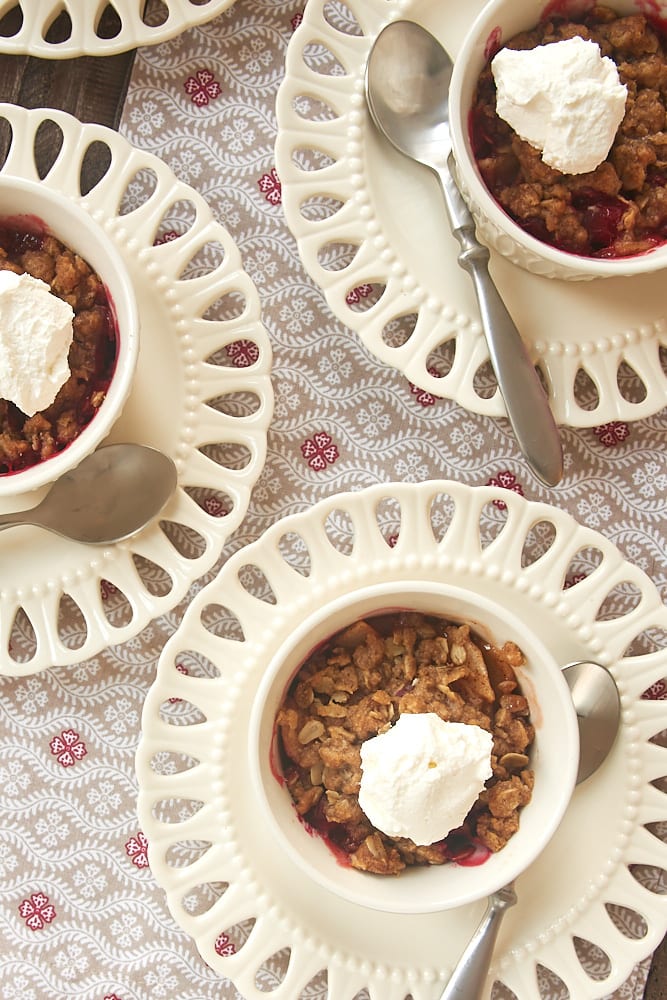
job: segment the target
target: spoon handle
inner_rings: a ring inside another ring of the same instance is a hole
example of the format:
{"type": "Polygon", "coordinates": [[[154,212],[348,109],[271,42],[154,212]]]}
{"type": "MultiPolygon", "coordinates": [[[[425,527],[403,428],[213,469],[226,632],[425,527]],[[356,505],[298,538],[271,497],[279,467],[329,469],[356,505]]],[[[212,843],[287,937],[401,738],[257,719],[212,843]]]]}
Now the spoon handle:
{"type": "Polygon", "coordinates": [[[437,168],[453,232],[462,247],[457,261],[470,275],[473,281],[491,361],[513,430],[522,451],[538,478],[547,485],[555,486],[563,475],[563,457],[559,431],[550,408],[547,396],[519,333],[488,271],[489,250],[476,239],[474,221],[448,167],[437,168]]]}
{"type": "Polygon", "coordinates": [[[440,1000],[480,1000],[486,980],[500,924],[506,910],[517,902],[517,898],[512,883],[495,892],[491,897],[483,918],[454,969],[440,1000]]]}
{"type": "Polygon", "coordinates": [[[34,513],[34,507],[33,510],[13,512],[4,514],[0,514],[0,531],[6,528],[37,523],[29,517],[34,513]]]}

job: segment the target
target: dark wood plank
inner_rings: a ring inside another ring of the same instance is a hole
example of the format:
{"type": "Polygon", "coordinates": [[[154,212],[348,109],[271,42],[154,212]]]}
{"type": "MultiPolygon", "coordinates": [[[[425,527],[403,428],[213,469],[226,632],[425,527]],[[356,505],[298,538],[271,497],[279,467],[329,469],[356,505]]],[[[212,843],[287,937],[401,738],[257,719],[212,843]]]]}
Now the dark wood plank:
{"type": "MultiPolygon", "coordinates": [[[[42,59],[8,55],[0,56],[0,100],[22,106],[29,109],[48,108],[66,111],[82,122],[93,122],[117,129],[119,124],[131,74],[135,52],[130,52],[104,57],[89,56],[67,59],[42,59]]],[[[96,162],[96,158],[103,154],[93,148],[89,159],[84,166],[82,185],[84,192],[104,173],[108,164],[96,162]]],[[[40,175],[44,176],[52,161],[49,130],[38,136],[35,152],[36,161],[40,175]]],[[[69,38],[70,22],[67,15],[60,15],[50,28],[47,37],[54,42],[69,38]]],[[[112,37],[119,27],[115,11],[104,12],[98,28],[100,35],[112,37]]],[[[9,34],[16,29],[16,12],[10,12],[0,23],[0,31],[9,34]]],[[[2,148],[0,152],[4,158],[7,149],[2,148]]]]}
{"type": "MultiPolygon", "coordinates": [[[[88,56],[72,59],[39,59],[22,56],[0,56],[0,99],[29,108],[56,108],[69,112],[83,122],[96,122],[114,128],[118,128],[135,54],[131,52],[105,57],[88,56]]],[[[120,28],[117,13],[108,7],[102,14],[97,30],[101,37],[113,37],[120,28]]],[[[62,13],[47,32],[47,38],[52,42],[64,41],[68,38],[71,27],[68,14],[62,13]]],[[[20,12],[13,10],[0,20],[0,33],[11,35],[20,25],[20,12]]]]}
{"type": "Polygon", "coordinates": [[[9,55],[0,56],[0,100],[30,108],[56,108],[69,112],[83,122],[96,122],[117,129],[120,120],[134,59],[134,51],[104,58],[86,57],[63,60],[47,60],[9,55]]]}
{"type": "MultiPolygon", "coordinates": [[[[82,122],[92,122],[118,129],[134,59],[134,52],[104,58],[84,57],[66,60],[45,60],[5,55],[0,57],[0,100],[30,109],[46,108],[66,111],[82,122]]],[[[108,169],[105,152],[93,144],[83,167],[81,180],[82,194],[90,189],[108,169]]],[[[37,136],[35,159],[40,176],[45,176],[52,163],[52,149],[50,145],[50,135],[48,130],[37,136]]],[[[7,134],[0,137],[0,162],[5,162],[7,134]]]]}
{"type": "Polygon", "coordinates": [[[667,1000],[667,938],[664,938],[662,943],[655,952],[649,973],[645,995],[646,1000],[667,1000]]]}

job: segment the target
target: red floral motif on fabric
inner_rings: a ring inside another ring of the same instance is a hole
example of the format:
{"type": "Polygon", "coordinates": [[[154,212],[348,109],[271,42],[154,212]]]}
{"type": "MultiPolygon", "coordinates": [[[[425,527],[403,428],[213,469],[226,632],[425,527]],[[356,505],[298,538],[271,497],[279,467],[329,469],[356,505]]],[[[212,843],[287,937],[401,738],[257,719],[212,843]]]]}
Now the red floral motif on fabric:
{"type": "Polygon", "coordinates": [[[594,428],[594,433],[605,447],[609,448],[617,446],[626,440],[630,434],[630,430],[628,424],[618,421],[613,421],[594,428]]]}
{"type": "Polygon", "coordinates": [[[78,733],[71,729],[67,729],[62,731],[59,735],[50,740],[49,746],[52,755],[56,756],[59,764],[63,767],[69,767],[74,765],[77,761],[82,759],[87,753],[87,749],[84,743],[80,738],[78,733]]]}
{"type": "Polygon", "coordinates": [[[563,585],[563,589],[568,589],[587,578],[587,574],[583,573],[579,573],[571,576],[570,578],[566,579],[563,585]]]}
{"type": "Polygon", "coordinates": [[[216,953],[221,956],[225,957],[233,955],[236,953],[236,947],[227,934],[223,932],[216,939],[214,946],[216,953]]]}
{"type": "Polygon", "coordinates": [[[123,1000],[117,994],[113,993],[111,994],[105,994],[103,1000],[123,1000]]]}
{"type": "MultiPolygon", "coordinates": [[[[498,487],[512,491],[524,497],[524,492],[523,488],[516,478],[514,473],[509,470],[504,470],[496,476],[491,478],[487,481],[487,485],[498,487]]],[[[492,501],[494,506],[501,510],[506,510],[506,505],[501,499],[496,499],[492,501]]]]}
{"type": "Polygon", "coordinates": [[[399,535],[398,533],[394,533],[387,538],[387,542],[390,548],[394,548],[398,541],[399,535]]]}
{"type": "Polygon", "coordinates": [[[372,292],[372,285],[365,283],[354,288],[349,292],[347,293],[345,301],[349,305],[357,304],[363,299],[368,297],[372,292]]]}
{"type": "Polygon", "coordinates": [[[294,32],[298,26],[302,23],[303,19],[303,11],[294,15],[291,20],[291,27],[294,32]]]}
{"type": "Polygon", "coordinates": [[[222,88],[210,71],[205,69],[201,69],[187,79],[184,85],[185,92],[191,97],[193,103],[199,107],[207,106],[211,100],[218,97],[222,92],[222,88]]]}
{"type": "Polygon", "coordinates": [[[656,682],[652,685],[643,693],[642,697],[647,700],[667,700],[667,679],[663,679],[656,682]]]}
{"type": "Polygon", "coordinates": [[[423,407],[428,407],[434,405],[438,398],[431,393],[415,385],[411,382],[409,382],[410,392],[416,397],[416,401],[423,407]]]}
{"type": "Polygon", "coordinates": [[[315,471],[323,471],[328,465],[333,464],[339,457],[338,447],[334,444],[330,435],[325,432],[320,432],[315,434],[312,438],[305,440],[301,446],[301,450],[303,457],[307,460],[309,467],[315,471]]]}
{"type": "Polygon", "coordinates": [[[142,831],[138,831],[136,835],[130,838],[125,844],[125,850],[133,865],[141,869],[149,867],[148,854],[148,842],[146,836],[142,831]]]}
{"type": "Polygon", "coordinates": [[[154,241],[154,246],[162,245],[174,241],[179,237],[179,233],[173,230],[170,230],[157,237],[154,241]]]}
{"type": "MultiPolygon", "coordinates": [[[[184,675],[189,676],[189,671],[186,666],[178,662],[175,667],[176,671],[184,675]]],[[[182,701],[181,697],[170,697],[167,702],[174,704],[182,701]]]]}
{"type": "Polygon", "coordinates": [[[26,925],[30,930],[35,931],[43,929],[47,924],[51,923],[57,914],[53,904],[49,902],[49,897],[42,893],[38,892],[33,894],[28,898],[23,900],[18,907],[19,914],[25,921],[26,925]]]}
{"type": "Polygon", "coordinates": [[[254,342],[246,339],[242,339],[229,344],[226,348],[227,355],[235,367],[240,368],[248,367],[256,363],[259,357],[259,346],[254,342]]]}
{"type": "Polygon", "coordinates": [[[100,582],[100,588],[102,600],[107,601],[113,594],[117,593],[117,588],[113,584],[106,580],[102,579],[100,582]]]}
{"type": "MultiPolygon", "coordinates": [[[[412,382],[408,381],[411,393],[416,397],[416,401],[423,407],[428,407],[434,405],[438,400],[442,398],[415,385],[412,382]]],[[[428,367],[427,371],[432,377],[437,378],[442,377],[440,372],[435,367],[428,367]]]]}
{"type": "Polygon", "coordinates": [[[258,182],[258,186],[261,193],[264,194],[266,200],[273,205],[277,205],[281,204],[282,198],[282,186],[275,167],[270,172],[263,175],[258,182]]]}
{"type": "Polygon", "coordinates": [[[207,497],[205,500],[203,505],[206,512],[210,515],[216,517],[223,517],[228,515],[229,511],[222,503],[218,497],[207,497]]]}

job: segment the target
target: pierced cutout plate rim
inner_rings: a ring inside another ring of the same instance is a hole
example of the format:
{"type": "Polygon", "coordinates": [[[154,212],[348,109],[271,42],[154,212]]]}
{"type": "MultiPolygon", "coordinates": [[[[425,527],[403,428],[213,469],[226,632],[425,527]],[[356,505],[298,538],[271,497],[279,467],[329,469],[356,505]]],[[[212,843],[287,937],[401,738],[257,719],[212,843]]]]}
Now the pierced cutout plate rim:
{"type": "Polygon", "coordinates": [[[140,324],[140,355],[131,394],[106,443],[128,440],[160,448],[176,461],[179,486],[158,519],[127,540],[110,546],[84,546],[29,526],[0,532],[0,561],[13,569],[0,588],[0,676],[22,676],[58,665],[74,665],[137,635],[155,616],[170,610],[185,596],[192,583],[213,567],[227,538],[245,516],[252,489],[264,465],[273,401],[270,340],[261,322],[259,294],[243,266],[239,249],[200,195],[178,179],[156,156],[138,150],[114,131],[103,126],[84,124],[66,113],[46,109],[28,110],[0,103],[0,117],[12,127],[12,142],[0,176],[16,176],[46,186],[81,204],[117,246],[129,266],[138,301],[140,324]],[[33,154],[35,133],[45,119],[57,123],[64,139],[56,160],[43,180],[38,177],[33,154]],[[83,198],[79,194],[80,173],[87,149],[95,140],[106,144],[111,154],[107,172],[83,198]],[[64,594],[70,596],[85,619],[86,637],[74,649],[64,643],[58,632],[59,603],[64,594]],[[156,242],[156,233],[170,206],[182,199],[192,204],[193,216],[188,230],[177,238],[156,242]],[[254,413],[232,417],[211,409],[206,402],[217,395],[250,390],[259,402],[254,413]],[[22,607],[35,633],[35,648],[29,660],[10,655],[10,644],[15,615],[22,607]],[[116,627],[104,615],[101,583],[115,585],[131,606],[131,619],[116,627]],[[209,304],[227,290],[237,290],[245,297],[246,309],[233,319],[203,319],[209,304]],[[180,278],[188,260],[212,239],[225,250],[209,271],[194,278],[180,278]],[[249,458],[242,469],[227,470],[201,452],[201,448],[217,441],[221,448],[243,445],[249,458]],[[167,593],[153,592],[141,582],[134,555],[163,570],[172,580],[167,593]],[[151,171],[155,184],[148,196],[121,215],[123,195],[142,171],[151,171]],[[253,350],[247,366],[209,364],[206,359],[230,346],[245,343],[253,350]],[[198,548],[186,555],[171,544],[159,525],[181,525],[197,539],[198,548]],[[216,494],[223,490],[232,509],[206,511],[186,491],[194,487],[216,494]]]}
{"type": "Polygon", "coordinates": [[[538,963],[556,972],[574,993],[590,981],[566,938],[588,939],[614,957],[612,974],[598,986],[607,993],[617,987],[660,941],[667,927],[667,897],[652,895],[628,874],[634,859],[667,868],[667,845],[645,831],[644,824],[664,814],[664,798],[650,782],[667,771],[667,751],[648,742],[664,725],[664,705],[641,697],[665,672],[664,650],[626,656],[633,639],[650,623],[667,633],[667,612],[652,581],[628,562],[611,542],[558,509],[497,487],[472,487],[446,480],[415,484],[395,483],[330,497],[304,512],[283,518],[230,560],[196,597],[160,657],[156,680],[145,701],[137,759],[139,819],[149,842],[150,865],[177,923],[194,939],[205,961],[251,1000],[264,996],[256,985],[256,971],[267,957],[288,946],[292,957],[278,995],[295,997],[310,979],[327,969],[330,1000],[347,1000],[365,987],[389,1000],[435,1000],[484,907],[475,904],[435,915],[382,914],[340,900],[302,877],[290,858],[257,828],[261,808],[250,785],[247,743],[248,724],[264,669],[284,641],[313,611],[342,600],[353,601],[355,591],[387,580],[450,583],[508,604],[552,647],[559,662],[593,658],[610,666],[620,686],[624,717],[615,748],[599,772],[577,789],[561,826],[543,854],[518,881],[519,903],[507,915],[488,987],[497,978],[524,1000],[540,1000],[534,972],[538,963]],[[610,622],[596,620],[599,603],[617,579],[630,579],[642,593],[641,606],[610,622]],[[205,859],[175,875],[165,861],[170,845],[191,838],[213,841],[205,859]],[[151,812],[156,800],[203,797],[205,805],[194,821],[164,823],[151,812]],[[182,901],[195,882],[227,883],[230,887],[203,916],[188,913],[182,901]],[[648,928],[640,940],[629,940],[613,928],[605,907],[608,902],[640,912],[648,928]],[[204,610],[220,604],[237,618],[247,639],[240,642],[207,631],[204,610]],[[204,708],[205,723],[172,726],[160,718],[160,706],[174,697],[204,708]],[[522,565],[523,543],[532,526],[547,521],[555,526],[554,543],[529,565],[522,565]],[[155,754],[177,750],[201,761],[184,776],[156,773],[150,764],[155,754]],[[289,531],[302,538],[308,547],[310,573],[304,578],[279,550],[279,541],[289,531]],[[333,545],[325,527],[330,512],[343,510],[352,519],[356,547],[346,555],[342,537],[333,545]],[[256,564],[270,581],[277,602],[271,606],[240,583],[239,569],[256,564]],[[565,580],[575,554],[588,546],[602,553],[600,565],[578,582],[565,580]],[[218,667],[219,677],[188,676],[178,664],[182,652],[203,654],[218,667]],[[397,501],[402,514],[399,531],[388,540],[377,520],[378,504],[388,497],[397,501]],[[254,917],[253,932],[236,954],[215,951],[231,927],[254,917]],[[455,502],[449,528],[436,540],[430,510],[439,495],[455,502]],[[484,547],[479,521],[485,508],[504,509],[504,528],[484,547]],[[567,860],[568,879],[556,876],[567,860]]]}
{"type": "Polygon", "coordinates": [[[142,14],[147,0],[114,0],[110,5],[116,10],[120,23],[117,33],[109,38],[98,36],[95,25],[99,15],[99,5],[87,0],[68,0],[66,7],[70,22],[70,31],[68,39],[58,42],[51,42],[44,36],[43,27],[48,26],[63,8],[61,0],[51,0],[41,4],[39,21],[34,13],[23,11],[25,0],[17,0],[13,3],[5,1],[1,14],[6,14],[19,7],[23,12],[22,25],[13,35],[0,35],[0,53],[25,55],[53,59],[63,59],[88,55],[105,56],[122,53],[138,47],[165,42],[191,27],[205,23],[232,6],[235,0],[209,0],[203,4],[196,4],[188,0],[160,0],[168,15],[161,23],[153,24],[145,22],[142,14]]]}
{"type": "MultiPolygon", "coordinates": [[[[458,245],[450,232],[438,185],[429,170],[410,162],[376,134],[365,105],[363,82],[365,64],[371,41],[388,20],[403,17],[419,21],[441,38],[453,55],[472,19],[482,7],[482,0],[465,7],[450,0],[309,0],[301,23],[288,43],[285,77],[277,95],[276,168],[281,181],[283,211],[307,273],[322,290],[333,313],[359,336],[367,348],[382,362],[398,370],[415,386],[438,397],[450,398],[472,412],[495,417],[507,416],[502,399],[489,374],[488,355],[469,278],[457,264],[458,245]],[[319,258],[331,242],[359,248],[353,261],[340,270],[329,270],[319,258]],[[304,216],[302,206],[317,197],[343,206],[327,218],[304,216]],[[324,103],[333,113],[325,120],[305,117],[301,112],[304,99],[324,103]],[[386,328],[417,317],[407,341],[392,343],[386,328]],[[434,349],[448,350],[454,342],[457,350],[439,367],[433,363],[434,349]],[[326,165],[320,170],[304,163],[308,149],[326,165]],[[383,291],[375,301],[374,289],[383,291]]],[[[546,384],[556,421],[564,426],[589,427],[650,417],[667,405],[667,338],[667,319],[662,292],[663,272],[630,278],[578,282],[551,280],[527,273],[493,252],[491,270],[546,384]],[[624,371],[631,373],[628,385],[620,377],[624,371]]]]}

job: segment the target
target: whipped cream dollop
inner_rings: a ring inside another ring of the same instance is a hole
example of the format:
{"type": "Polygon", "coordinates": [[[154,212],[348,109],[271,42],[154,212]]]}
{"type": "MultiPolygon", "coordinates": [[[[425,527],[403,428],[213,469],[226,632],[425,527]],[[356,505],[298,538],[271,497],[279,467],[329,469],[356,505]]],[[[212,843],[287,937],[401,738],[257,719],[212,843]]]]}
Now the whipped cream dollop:
{"type": "Polygon", "coordinates": [[[402,714],[392,728],[363,742],[360,750],[362,773],[358,803],[372,824],[388,836],[408,838],[419,846],[426,846],[445,838],[450,831],[459,828],[493,772],[490,761],[493,744],[492,735],[478,726],[444,721],[434,713],[402,714]]]}
{"type": "Polygon", "coordinates": [[[0,270],[0,398],[13,402],[26,416],[32,416],[50,405],[70,374],[68,355],[73,335],[73,311],[71,306],[52,293],[48,284],[27,274],[16,274],[7,270],[0,270]]]}
{"type": "Polygon", "coordinates": [[[575,36],[569,39],[538,46],[529,50],[501,49],[490,64],[497,90],[497,112],[521,138],[540,150],[545,163],[565,173],[578,174],[593,171],[607,156],[625,112],[627,89],[620,81],[616,64],[609,57],[602,57],[598,43],[575,36]]]}

